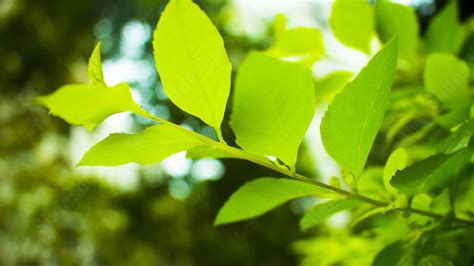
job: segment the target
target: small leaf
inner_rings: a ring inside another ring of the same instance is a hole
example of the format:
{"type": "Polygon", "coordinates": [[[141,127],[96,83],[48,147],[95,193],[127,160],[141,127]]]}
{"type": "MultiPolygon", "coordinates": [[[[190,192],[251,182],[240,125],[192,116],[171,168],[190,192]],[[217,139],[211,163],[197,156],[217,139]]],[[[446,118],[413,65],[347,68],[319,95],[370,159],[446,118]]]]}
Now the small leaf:
{"type": "Polygon", "coordinates": [[[352,173],[357,177],[361,174],[378,131],[380,129],[390,98],[390,91],[394,76],[397,59],[397,50],[396,41],[392,40],[378,53],[371,59],[367,65],[352,82],[348,83],[341,93],[336,96],[326,112],[322,120],[320,129],[323,144],[328,154],[344,168],[352,173]]]}
{"type": "Polygon", "coordinates": [[[469,99],[469,93],[468,89],[470,70],[467,64],[463,61],[450,54],[432,54],[427,57],[424,72],[424,82],[426,89],[442,102],[445,103],[456,105],[469,99]]]}
{"type": "Polygon", "coordinates": [[[141,132],[136,134],[113,134],[95,145],[86,153],[78,164],[81,166],[115,166],[133,162],[146,165],[156,163],[171,155],[191,148],[204,143],[202,141],[186,132],[166,125],[157,125],[148,128],[141,132]]]}
{"type": "Polygon", "coordinates": [[[339,178],[335,176],[331,176],[329,180],[329,185],[337,188],[341,188],[341,183],[339,178]]]}
{"type": "Polygon", "coordinates": [[[255,180],[247,183],[238,189],[229,199],[220,210],[214,223],[215,225],[219,225],[239,221],[256,217],[263,214],[280,205],[292,199],[316,194],[321,190],[316,186],[298,181],[284,178],[279,179],[266,177],[255,180]]]}
{"type": "Polygon", "coordinates": [[[408,196],[414,196],[415,194],[437,190],[439,191],[454,181],[457,177],[457,175],[471,157],[471,151],[467,148],[464,149],[452,154],[438,154],[418,162],[402,170],[397,172],[391,181],[391,185],[404,193],[408,196]]]}
{"type": "Polygon", "coordinates": [[[374,32],[375,25],[374,12],[368,1],[362,0],[336,0],[333,5],[330,18],[330,26],[336,38],[342,43],[348,46],[359,50],[368,54],[370,53],[370,45],[374,32]]]}
{"type": "Polygon", "coordinates": [[[451,195],[450,190],[449,188],[445,188],[442,193],[435,197],[432,201],[430,205],[430,209],[436,213],[443,214],[447,214],[451,209],[451,195]]]}
{"type": "Polygon", "coordinates": [[[453,266],[454,264],[446,259],[439,256],[433,255],[428,255],[420,260],[418,264],[418,266],[453,266]]]}
{"type": "Polygon", "coordinates": [[[330,201],[324,202],[316,205],[307,211],[304,215],[300,221],[300,227],[302,230],[306,230],[321,223],[333,215],[337,213],[342,211],[351,209],[360,205],[364,203],[357,200],[332,200],[330,201]]]}
{"type": "Polygon", "coordinates": [[[121,83],[111,88],[86,84],[79,84],[65,85],[50,95],[38,97],[36,101],[50,109],[50,113],[61,118],[74,125],[83,125],[90,131],[98,124],[111,115],[118,113],[130,111],[131,112],[139,112],[140,108],[133,101],[129,86],[125,83],[121,83]]]}
{"type": "Polygon", "coordinates": [[[161,17],[154,35],[153,45],[155,50],[154,55],[156,63],[165,92],[172,102],[185,111],[198,117],[215,129],[219,137],[221,137],[220,127],[224,114],[227,100],[230,90],[231,65],[228,59],[221,36],[204,12],[190,0],[172,0],[166,7],[161,17]]]}
{"type": "Polygon", "coordinates": [[[297,27],[299,28],[285,29],[276,36],[276,40],[268,51],[269,54],[277,57],[293,59],[293,57],[296,57],[296,62],[300,62],[306,65],[310,65],[322,57],[324,53],[324,46],[322,34],[318,29],[306,27],[297,27]]]}
{"type": "Polygon", "coordinates": [[[392,152],[392,153],[387,160],[383,172],[383,179],[384,185],[387,191],[393,193],[397,192],[396,191],[390,183],[390,181],[397,171],[400,170],[404,169],[407,165],[407,154],[404,148],[399,148],[392,152]]]}
{"type": "Polygon", "coordinates": [[[377,31],[382,41],[387,42],[394,37],[397,37],[399,48],[399,56],[408,61],[412,62],[416,59],[418,44],[419,25],[415,10],[411,6],[404,5],[386,0],[376,1],[375,9],[377,25],[377,31]]]}
{"type": "Polygon", "coordinates": [[[99,42],[94,49],[92,54],[89,60],[88,71],[88,75],[90,80],[93,85],[102,85],[106,86],[104,79],[102,68],[101,57],[100,52],[101,54],[101,42],[99,42]]]}
{"type": "Polygon", "coordinates": [[[236,135],[236,143],[245,150],[255,154],[276,156],[293,169],[296,161],[298,148],[314,115],[315,109],[314,87],[310,71],[302,66],[293,63],[283,62],[262,53],[252,52],[241,65],[236,80],[233,107],[230,124],[236,135]]]}
{"type": "Polygon", "coordinates": [[[369,218],[378,214],[382,214],[389,210],[387,205],[387,207],[383,206],[385,207],[376,207],[369,210],[365,212],[359,216],[351,223],[351,227],[354,227],[363,221],[367,220],[369,218]]]}
{"type": "Polygon", "coordinates": [[[459,50],[461,43],[462,29],[459,20],[457,0],[451,0],[446,5],[430,22],[425,36],[427,44],[427,49],[429,53],[455,53],[459,50]]]}
{"type": "Polygon", "coordinates": [[[459,150],[466,147],[471,137],[474,133],[474,117],[462,124],[440,145],[439,150],[440,152],[451,153],[459,150]]]}

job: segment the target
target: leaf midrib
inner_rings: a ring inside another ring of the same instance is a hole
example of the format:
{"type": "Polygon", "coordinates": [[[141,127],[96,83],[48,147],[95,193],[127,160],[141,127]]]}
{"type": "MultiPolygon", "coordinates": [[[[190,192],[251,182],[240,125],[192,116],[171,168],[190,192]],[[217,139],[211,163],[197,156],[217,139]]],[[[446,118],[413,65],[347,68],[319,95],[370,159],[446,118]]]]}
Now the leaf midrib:
{"type": "Polygon", "coordinates": [[[380,79],[376,87],[377,88],[377,92],[373,95],[371,101],[370,106],[364,120],[360,134],[358,134],[358,139],[356,148],[355,165],[357,167],[358,167],[360,158],[361,147],[362,143],[362,136],[364,133],[366,129],[371,111],[372,110],[374,106],[376,101],[374,100],[376,99],[378,95],[378,91],[386,77],[385,76],[384,74],[386,73],[388,66],[388,61],[392,60],[393,55],[389,55],[391,57],[384,61],[384,64],[382,74],[383,77],[380,79]]]}
{"type": "MultiPolygon", "coordinates": [[[[214,110],[209,99],[209,97],[207,93],[202,84],[201,78],[197,74],[197,70],[195,65],[194,62],[195,57],[190,53],[189,38],[189,34],[188,36],[187,31],[185,31],[183,35],[184,39],[183,46],[184,44],[185,48],[186,56],[190,59],[189,61],[193,71],[192,72],[198,84],[198,87],[204,97],[207,107],[209,113],[213,122],[213,127],[217,127],[220,125],[218,125],[214,110]]],[[[182,22],[186,20],[187,19],[182,17],[182,12],[179,12],[178,24],[180,25],[180,28],[184,28],[185,23],[182,22]]],[[[211,65],[209,65],[210,69],[211,65]]]]}

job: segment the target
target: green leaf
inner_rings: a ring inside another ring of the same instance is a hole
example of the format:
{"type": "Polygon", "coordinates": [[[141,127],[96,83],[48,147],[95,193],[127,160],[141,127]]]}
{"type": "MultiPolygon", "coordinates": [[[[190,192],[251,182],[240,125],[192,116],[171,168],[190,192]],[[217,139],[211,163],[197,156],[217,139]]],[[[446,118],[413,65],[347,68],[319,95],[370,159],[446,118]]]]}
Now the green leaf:
{"type": "Polygon", "coordinates": [[[459,20],[457,0],[451,0],[429,23],[425,38],[427,43],[427,49],[429,53],[441,52],[442,53],[455,53],[459,50],[461,43],[462,29],[459,20]]]}
{"type": "Polygon", "coordinates": [[[471,137],[474,133],[474,118],[470,119],[462,124],[440,145],[439,149],[441,152],[450,153],[466,147],[471,137]]]}
{"type": "Polygon", "coordinates": [[[380,207],[376,207],[369,210],[363,213],[354,220],[352,221],[351,226],[351,227],[355,227],[356,226],[362,222],[374,216],[379,214],[383,214],[388,211],[391,207],[390,205],[388,206],[380,207]]]}
{"type": "Polygon", "coordinates": [[[161,17],[154,35],[153,45],[155,50],[154,55],[156,63],[165,92],[172,102],[185,111],[198,117],[217,130],[217,135],[221,138],[220,126],[223,119],[227,100],[230,90],[231,65],[228,59],[221,36],[204,12],[190,0],[173,0],[166,7],[161,17]]]}
{"type": "Polygon", "coordinates": [[[245,150],[255,154],[276,156],[293,169],[296,161],[298,148],[314,115],[315,107],[314,87],[310,71],[302,66],[292,63],[284,62],[261,53],[252,52],[241,65],[236,80],[232,113],[230,124],[236,135],[236,143],[245,150]]]}
{"type": "Polygon", "coordinates": [[[359,50],[368,54],[370,53],[370,45],[373,35],[375,26],[374,11],[367,0],[336,0],[333,5],[330,18],[330,26],[336,38],[342,43],[348,46],[359,50]]]}
{"type": "Polygon", "coordinates": [[[400,170],[404,169],[407,165],[407,154],[404,148],[399,148],[392,152],[392,153],[387,160],[383,172],[383,180],[385,188],[390,192],[395,193],[396,191],[390,183],[390,181],[397,171],[400,170]]]}
{"type": "Polygon", "coordinates": [[[453,266],[453,263],[452,263],[444,258],[434,255],[429,255],[429,256],[422,258],[418,264],[418,266],[453,266]]]}
{"type": "Polygon", "coordinates": [[[438,190],[438,192],[451,183],[457,178],[457,175],[465,165],[470,158],[472,152],[467,148],[466,148],[452,154],[438,154],[418,162],[402,170],[397,172],[391,181],[391,185],[404,193],[408,196],[413,196],[418,193],[429,192],[434,190],[438,190]]]}
{"type": "Polygon", "coordinates": [[[265,177],[247,183],[238,189],[229,199],[220,210],[214,223],[215,225],[219,225],[239,221],[256,217],[263,214],[280,205],[292,199],[317,194],[321,189],[313,185],[294,180],[282,178],[280,179],[265,177]]]}
{"type": "Polygon", "coordinates": [[[373,57],[367,65],[352,82],[348,83],[341,93],[336,96],[326,112],[322,120],[320,129],[323,144],[328,154],[344,168],[352,173],[357,177],[361,174],[378,131],[381,126],[385,111],[388,106],[390,98],[390,91],[394,76],[395,69],[397,61],[397,50],[396,41],[392,40],[378,53],[373,57]]]}
{"type": "Polygon", "coordinates": [[[351,209],[360,205],[364,203],[357,200],[332,200],[330,201],[324,202],[316,205],[307,211],[304,215],[300,221],[300,227],[302,230],[306,230],[321,223],[333,215],[337,213],[342,211],[351,209]]]}
{"type": "Polygon", "coordinates": [[[83,125],[90,131],[98,124],[111,115],[118,113],[130,111],[131,112],[139,112],[140,108],[133,101],[129,86],[125,83],[121,83],[111,88],[86,84],[79,84],[65,85],[50,95],[38,97],[36,101],[50,109],[50,113],[63,119],[69,123],[75,125],[83,125]]]}
{"type": "Polygon", "coordinates": [[[376,256],[372,262],[372,266],[398,266],[411,265],[415,265],[414,258],[415,253],[413,248],[401,241],[397,241],[384,247],[376,256]]]}
{"type": "Polygon", "coordinates": [[[450,104],[457,105],[459,101],[463,102],[469,99],[468,85],[469,81],[470,70],[467,64],[463,61],[450,54],[432,54],[427,57],[424,72],[424,82],[426,89],[442,102],[450,104]]]}
{"type": "Polygon", "coordinates": [[[101,54],[101,42],[99,42],[94,49],[92,54],[89,60],[88,71],[88,75],[90,80],[92,84],[97,85],[105,85],[102,68],[101,57],[100,52],[101,54]]]}
{"type": "Polygon", "coordinates": [[[147,128],[142,132],[135,134],[113,134],[109,136],[95,145],[86,153],[78,164],[82,166],[115,166],[133,162],[146,165],[156,163],[171,155],[191,148],[204,143],[201,140],[182,130],[166,125],[157,125],[147,128]]]}
{"type": "Polygon", "coordinates": [[[451,195],[450,188],[445,188],[442,193],[435,197],[432,201],[430,205],[430,209],[436,213],[443,214],[447,214],[451,209],[452,204],[451,203],[451,195]]]}
{"type": "Polygon", "coordinates": [[[418,20],[414,9],[409,6],[385,0],[381,1],[377,1],[375,6],[377,30],[378,34],[384,43],[397,36],[399,48],[399,56],[408,61],[413,62],[416,58],[417,54],[419,29],[418,20]]]}
{"type": "Polygon", "coordinates": [[[296,57],[296,61],[306,65],[310,65],[322,57],[324,53],[324,46],[322,34],[318,29],[306,27],[297,27],[299,28],[286,29],[276,35],[276,40],[268,51],[269,54],[278,57],[287,58],[296,57]]]}

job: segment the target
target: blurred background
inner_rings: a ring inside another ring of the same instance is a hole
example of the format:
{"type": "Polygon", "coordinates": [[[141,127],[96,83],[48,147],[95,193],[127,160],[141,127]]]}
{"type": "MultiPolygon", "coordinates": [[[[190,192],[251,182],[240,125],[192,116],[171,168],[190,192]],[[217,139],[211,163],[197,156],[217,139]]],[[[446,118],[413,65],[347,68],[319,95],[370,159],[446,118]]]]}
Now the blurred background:
{"type": "MultiPolygon", "coordinates": [[[[347,238],[344,215],[337,215],[324,227],[305,233],[299,232],[298,219],[309,201],[297,200],[258,219],[220,227],[211,226],[215,215],[229,195],[245,182],[272,173],[244,161],[207,159],[190,160],[182,153],[174,155],[160,164],[148,166],[128,165],[113,168],[99,167],[74,167],[88,148],[112,132],[128,132],[146,127],[151,123],[129,114],[114,115],[91,133],[80,127],[71,127],[60,119],[49,116],[46,109],[33,103],[34,97],[50,93],[66,83],[87,83],[87,60],[97,42],[101,40],[105,79],[109,86],[127,81],[132,87],[135,100],[156,115],[212,137],[214,132],[199,120],[180,111],[169,101],[163,91],[154,63],[151,46],[153,31],[166,2],[162,0],[88,0],[74,1],[52,0],[0,0],[0,265],[264,265],[298,265],[313,253],[330,248],[336,256],[370,261],[380,246],[363,237],[347,238]]],[[[219,28],[235,71],[249,49],[267,49],[272,43],[273,22],[277,14],[284,14],[290,27],[307,26],[320,28],[325,38],[326,58],[313,67],[315,78],[337,68],[356,73],[369,59],[366,55],[344,47],[331,36],[328,23],[332,1],[307,0],[303,1],[200,0],[196,1],[219,28]]],[[[320,140],[309,133],[300,151],[298,171],[316,178],[326,178],[339,172],[335,164],[323,155],[320,140]]],[[[444,5],[446,1],[419,0],[396,0],[416,8],[423,32],[428,21],[444,5]]],[[[466,19],[472,11],[470,0],[460,2],[461,19],[466,19]]],[[[224,123],[223,128],[225,139],[234,139],[228,125],[224,123]]]]}

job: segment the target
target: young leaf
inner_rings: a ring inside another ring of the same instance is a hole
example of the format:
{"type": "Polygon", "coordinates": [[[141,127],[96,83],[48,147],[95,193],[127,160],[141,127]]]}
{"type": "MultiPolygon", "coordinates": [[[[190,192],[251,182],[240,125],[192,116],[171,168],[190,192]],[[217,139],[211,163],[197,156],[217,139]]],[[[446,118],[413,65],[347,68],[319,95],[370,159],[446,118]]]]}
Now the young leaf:
{"type": "Polygon", "coordinates": [[[385,206],[383,207],[376,207],[369,210],[363,213],[351,222],[351,227],[355,227],[356,226],[362,222],[379,214],[382,214],[386,212],[390,207],[385,206]]]}
{"type": "Polygon", "coordinates": [[[412,62],[416,59],[418,43],[419,26],[415,11],[412,7],[393,2],[389,2],[388,0],[383,0],[381,1],[377,1],[375,7],[377,30],[378,34],[383,42],[387,42],[394,37],[398,37],[399,53],[400,57],[408,61],[412,62]]]}
{"type": "Polygon", "coordinates": [[[395,174],[391,181],[391,185],[404,193],[408,196],[413,196],[416,194],[436,190],[440,191],[446,186],[453,182],[457,177],[457,175],[469,159],[472,153],[468,148],[466,148],[452,154],[438,154],[416,163],[395,174]]]}
{"type": "Polygon", "coordinates": [[[136,134],[113,134],[95,145],[86,153],[78,164],[82,166],[115,166],[133,162],[140,164],[151,164],[156,163],[173,154],[189,149],[198,145],[203,144],[201,140],[181,130],[165,125],[157,125],[148,128],[141,132],[136,134]]]}
{"type": "Polygon", "coordinates": [[[221,132],[220,127],[224,114],[227,100],[230,90],[230,84],[231,66],[225,50],[223,41],[217,30],[203,11],[190,0],[172,0],[166,7],[155,30],[153,43],[155,60],[165,92],[172,102],[185,111],[198,117],[211,126],[215,128],[220,138],[221,132]]]}
{"type": "Polygon", "coordinates": [[[451,0],[429,23],[426,35],[427,49],[430,54],[435,52],[442,53],[455,53],[459,50],[461,43],[461,39],[462,29],[459,20],[457,0],[451,0]]]}
{"type": "Polygon", "coordinates": [[[396,40],[392,40],[378,53],[373,57],[367,65],[352,82],[348,83],[341,93],[336,96],[326,112],[322,120],[320,129],[323,144],[328,154],[344,168],[352,173],[357,177],[361,174],[378,131],[382,123],[385,111],[388,106],[391,86],[393,81],[395,69],[397,61],[397,49],[396,40]]]}
{"type": "Polygon", "coordinates": [[[292,63],[287,63],[258,52],[252,52],[241,65],[236,80],[232,113],[230,124],[236,135],[236,143],[246,151],[262,155],[269,155],[276,156],[293,169],[296,160],[298,148],[313,117],[315,109],[315,101],[313,83],[310,71],[302,66],[292,63]]]}
{"type": "Polygon", "coordinates": [[[468,89],[470,70],[467,64],[463,61],[450,54],[432,54],[427,57],[424,72],[424,82],[426,89],[442,102],[450,104],[449,103],[458,105],[459,102],[462,102],[469,98],[469,91],[468,89]]]}
{"type": "Polygon", "coordinates": [[[342,211],[351,209],[360,205],[364,203],[357,200],[350,200],[344,199],[346,200],[333,200],[321,203],[316,205],[307,211],[304,215],[300,221],[300,227],[302,230],[306,230],[321,223],[333,215],[337,213],[342,211]]]}
{"type": "Polygon", "coordinates": [[[317,194],[321,189],[313,185],[294,180],[282,178],[280,179],[265,177],[247,183],[238,189],[229,199],[220,210],[213,224],[218,225],[249,219],[261,215],[282,204],[292,199],[305,196],[317,194]]]}
{"type": "Polygon", "coordinates": [[[103,75],[101,59],[101,54],[100,56],[101,48],[101,42],[99,42],[94,49],[92,54],[89,60],[88,71],[88,75],[91,82],[94,85],[106,86],[103,75]]]}
{"type": "Polygon", "coordinates": [[[36,101],[50,109],[50,113],[61,118],[74,125],[83,125],[90,131],[98,124],[111,115],[118,113],[130,111],[131,112],[137,112],[141,109],[133,101],[129,86],[124,83],[122,83],[110,88],[104,86],[100,86],[85,84],[81,84],[65,85],[50,95],[38,97],[36,101]]]}
{"type": "Polygon", "coordinates": [[[336,38],[342,43],[348,46],[359,50],[368,54],[370,53],[370,44],[373,36],[375,24],[374,12],[368,1],[362,0],[336,0],[333,5],[330,18],[330,26],[336,38]]]}
{"type": "Polygon", "coordinates": [[[276,41],[268,51],[270,55],[278,57],[297,57],[297,62],[307,65],[310,65],[319,59],[324,53],[324,46],[322,34],[318,29],[306,27],[301,27],[297,28],[284,30],[276,36],[276,41]]]}
{"type": "Polygon", "coordinates": [[[407,154],[404,148],[399,148],[392,152],[392,153],[387,160],[386,164],[383,171],[383,182],[385,187],[388,192],[395,193],[396,191],[390,183],[391,178],[393,177],[398,170],[400,170],[404,169],[407,165],[407,154]]]}

